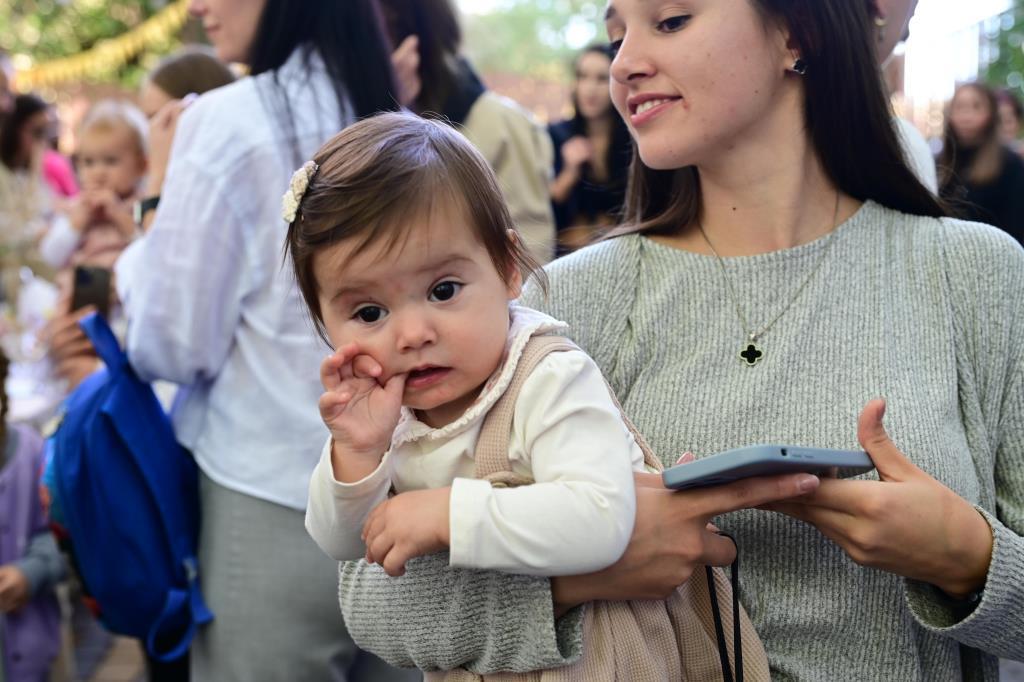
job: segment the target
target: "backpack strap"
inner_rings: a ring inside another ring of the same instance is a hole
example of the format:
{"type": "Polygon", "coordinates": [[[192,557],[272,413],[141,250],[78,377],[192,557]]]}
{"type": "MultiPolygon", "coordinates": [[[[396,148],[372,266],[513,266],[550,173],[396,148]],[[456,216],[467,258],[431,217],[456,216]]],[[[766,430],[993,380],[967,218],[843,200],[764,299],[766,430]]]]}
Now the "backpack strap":
{"type": "Polygon", "coordinates": [[[100,358],[111,371],[118,369],[127,362],[127,358],[113,332],[104,318],[97,313],[92,313],[79,321],[79,326],[91,342],[100,358]]]}
{"type": "MultiPolygon", "coordinates": [[[[485,416],[478,439],[475,454],[475,477],[487,480],[498,487],[530,484],[531,480],[514,476],[508,458],[508,449],[516,403],[523,384],[545,357],[550,353],[580,350],[574,343],[561,336],[535,336],[528,341],[517,364],[513,378],[507,389],[485,416]]],[[[633,423],[627,417],[609,385],[605,382],[610,397],[618,409],[624,422],[644,454],[645,465],[658,473],[664,468],[633,423]]]]}
{"type": "Polygon", "coordinates": [[[198,563],[195,557],[189,556],[183,562],[189,580],[187,590],[173,589],[168,591],[162,612],[150,628],[145,642],[147,651],[159,661],[168,662],[178,659],[188,651],[197,626],[206,624],[213,619],[213,615],[205,603],[200,588],[198,576],[198,563]],[[172,643],[163,642],[163,631],[168,630],[181,632],[177,640],[172,643]],[[188,623],[182,628],[180,623],[188,623]]]}

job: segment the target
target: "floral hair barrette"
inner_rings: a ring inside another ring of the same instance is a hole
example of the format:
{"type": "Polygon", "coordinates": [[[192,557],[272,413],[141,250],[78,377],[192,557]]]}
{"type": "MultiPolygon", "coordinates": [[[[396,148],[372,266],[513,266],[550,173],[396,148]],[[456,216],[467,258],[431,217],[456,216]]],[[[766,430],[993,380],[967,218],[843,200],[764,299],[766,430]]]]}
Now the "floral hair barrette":
{"type": "Polygon", "coordinates": [[[282,198],[282,218],[290,224],[295,221],[300,203],[309,186],[312,179],[318,170],[318,165],[312,161],[307,161],[303,166],[296,170],[291,179],[288,190],[284,194],[282,198]]]}

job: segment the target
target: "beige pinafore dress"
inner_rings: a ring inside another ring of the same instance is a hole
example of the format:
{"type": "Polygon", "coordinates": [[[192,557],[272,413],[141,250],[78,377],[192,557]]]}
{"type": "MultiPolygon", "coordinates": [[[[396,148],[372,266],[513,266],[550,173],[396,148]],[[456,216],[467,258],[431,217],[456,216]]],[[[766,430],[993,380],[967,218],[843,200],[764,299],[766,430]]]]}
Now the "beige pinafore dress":
{"type": "MultiPolygon", "coordinates": [[[[526,673],[497,673],[482,676],[464,669],[426,673],[426,682],[692,682],[726,681],[770,682],[768,663],[763,646],[745,611],[733,599],[733,587],[719,568],[696,572],[666,600],[602,601],[585,605],[583,651],[580,660],[571,665],[526,673]],[[741,671],[735,670],[734,639],[722,636],[725,631],[741,636],[741,671]],[[717,604],[733,604],[733,609],[719,609],[717,604]],[[715,596],[709,591],[709,581],[715,584],[715,596]],[[738,630],[734,630],[734,612],[738,618],[738,630]]],[[[508,389],[485,417],[475,452],[475,477],[487,480],[495,487],[512,487],[534,483],[513,474],[507,455],[516,399],[525,380],[547,353],[579,350],[573,343],[560,336],[535,336],[527,343],[508,389]]],[[[644,454],[646,467],[658,473],[664,468],[624,412],[622,416],[644,454]]]]}

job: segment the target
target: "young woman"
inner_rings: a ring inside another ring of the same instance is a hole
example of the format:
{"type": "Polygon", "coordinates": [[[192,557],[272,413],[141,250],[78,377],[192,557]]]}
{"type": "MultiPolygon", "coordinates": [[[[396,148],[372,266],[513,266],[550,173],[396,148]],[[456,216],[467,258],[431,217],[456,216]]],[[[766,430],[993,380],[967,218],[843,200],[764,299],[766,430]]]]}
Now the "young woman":
{"type": "Polygon", "coordinates": [[[1024,161],[1007,147],[1001,138],[998,102],[995,92],[988,86],[979,82],[962,84],[956,91],[949,107],[944,136],[944,146],[938,161],[941,174],[941,195],[951,200],[964,218],[994,224],[1020,240],[1024,239],[1024,161]]]}
{"type": "Polygon", "coordinates": [[[190,10],[202,23],[221,60],[248,64],[254,76],[206,93],[185,110],[179,102],[168,104],[153,120],[159,145],[174,136],[166,177],[148,178],[161,195],[153,226],[117,262],[117,282],[128,320],[127,351],[142,376],[170,380],[183,386],[174,415],[177,438],[193,452],[201,470],[202,528],[200,554],[202,587],[216,619],[198,635],[192,649],[192,675],[196,680],[329,680],[332,670],[348,679],[389,680],[395,671],[379,669],[353,673],[357,653],[332,602],[336,581],[336,564],[322,555],[302,527],[307,485],[315,464],[322,429],[315,406],[320,392],[316,376],[323,351],[305,317],[292,279],[280,263],[286,226],[280,219],[279,198],[297,158],[307,158],[331,135],[360,116],[395,107],[389,56],[375,3],[370,0],[305,0],[192,0],[190,10]]]}
{"type": "Polygon", "coordinates": [[[575,80],[573,95],[573,119],[552,124],[549,129],[555,151],[554,179],[550,185],[558,232],[559,251],[563,253],[577,249],[592,240],[598,229],[613,225],[618,221],[624,199],[629,162],[633,153],[628,131],[612,105],[609,95],[609,70],[613,54],[606,45],[595,45],[583,50],[574,64],[575,80]]]}
{"type": "MultiPolygon", "coordinates": [[[[445,558],[424,558],[388,591],[344,605],[351,631],[395,661],[416,660],[486,671],[560,665],[579,652],[579,605],[591,600],[663,597],[702,564],[727,564],[735,555],[733,544],[706,529],[710,518],[736,538],[742,558],[741,596],[763,640],[777,680],[997,679],[996,656],[1024,659],[1024,589],[1018,576],[1024,561],[1024,383],[1022,379],[1024,315],[1012,292],[1024,288],[1024,252],[1001,231],[949,219],[904,163],[877,67],[869,15],[863,4],[839,0],[699,0],[681,5],[663,0],[611,0],[607,10],[609,36],[619,51],[612,66],[613,98],[636,140],[639,155],[625,212],[632,232],[589,247],[549,265],[550,299],[533,287],[522,300],[568,322],[578,344],[595,358],[633,419],[666,464],[688,449],[702,456],[740,445],[770,442],[867,449],[878,471],[859,480],[754,479],[694,492],[668,493],[657,479],[637,476],[637,518],[631,543],[619,563],[594,575],[545,579],[450,571],[445,558]],[[453,606],[447,619],[401,607],[412,593],[453,606]],[[491,624],[470,638],[447,638],[475,621],[491,624]]],[[[386,580],[381,571],[364,563],[342,575],[350,583],[386,580]]]]}

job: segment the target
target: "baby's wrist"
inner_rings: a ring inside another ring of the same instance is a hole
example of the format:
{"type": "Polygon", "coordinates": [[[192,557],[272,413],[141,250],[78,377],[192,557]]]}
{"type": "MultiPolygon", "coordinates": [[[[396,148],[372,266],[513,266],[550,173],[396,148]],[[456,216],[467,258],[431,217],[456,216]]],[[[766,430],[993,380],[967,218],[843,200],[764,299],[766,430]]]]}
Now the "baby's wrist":
{"type": "Polygon", "coordinates": [[[331,456],[334,479],[342,483],[356,483],[368,477],[379,467],[384,455],[384,450],[374,448],[369,450],[352,448],[342,444],[336,439],[332,437],[331,456]]]}

